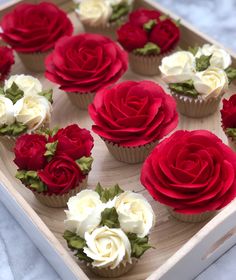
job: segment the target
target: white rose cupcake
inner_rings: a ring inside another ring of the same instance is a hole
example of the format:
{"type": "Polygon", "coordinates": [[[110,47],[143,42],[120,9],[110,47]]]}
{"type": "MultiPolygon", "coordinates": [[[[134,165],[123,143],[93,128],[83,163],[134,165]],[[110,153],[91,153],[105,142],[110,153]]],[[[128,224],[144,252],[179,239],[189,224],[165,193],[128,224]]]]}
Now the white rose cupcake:
{"type": "Polygon", "coordinates": [[[87,33],[98,33],[110,37],[115,40],[116,36],[116,30],[122,21],[123,22],[128,14],[132,9],[133,4],[133,0],[83,0],[79,3],[76,3],[77,5],[75,12],[79,19],[83,25],[87,33]]]}
{"type": "Polygon", "coordinates": [[[73,251],[75,251],[75,256],[81,261],[86,262],[87,266],[96,274],[100,276],[109,278],[121,276],[130,270],[141,256],[151,247],[148,242],[150,231],[155,222],[155,215],[150,205],[142,195],[120,189],[118,185],[108,189],[103,189],[99,183],[95,191],[91,190],[82,191],[76,196],[69,199],[68,204],[68,211],[65,211],[67,216],[65,223],[66,230],[64,236],[68,246],[73,251]]]}
{"type": "Polygon", "coordinates": [[[217,109],[222,97],[228,88],[228,86],[232,80],[236,77],[236,72],[234,68],[230,67],[231,63],[231,57],[226,51],[215,46],[206,44],[202,48],[192,49],[192,51],[179,51],[167,57],[163,58],[161,66],[159,67],[163,79],[168,85],[172,95],[176,100],[179,112],[186,116],[198,118],[207,116],[213,114],[217,109]]]}
{"type": "Polygon", "coordinates": [[[14,75],[5,81],[4,87],[0,89],[0,141],[5,144],[7,148],[11,149],[15,142],[15,139],[20,135],[27,132],[28,133],[32,132],[41,127],[48,126],[51,117],[52,105],[51,107],[52,99],[52,90],[42,91],[42,85],[38,79],[28,75],[14,75]]]}

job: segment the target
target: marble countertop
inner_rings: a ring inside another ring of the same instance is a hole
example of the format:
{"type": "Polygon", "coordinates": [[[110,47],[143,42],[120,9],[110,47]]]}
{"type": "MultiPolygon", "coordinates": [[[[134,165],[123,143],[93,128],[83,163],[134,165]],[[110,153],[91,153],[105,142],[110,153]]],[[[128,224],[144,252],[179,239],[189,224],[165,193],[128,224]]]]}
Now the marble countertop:
{"type": "MultiPolygon", "coordinates": [[[[0,201],[0,280],[60,280],[60,278],[33,244],[18,224],[5,208],[0,201]]],[[[214,38],[226,46],[236,51],[236,25],[236,0],[197,0],[159,0],[158,2],[188,21],[198,28],[214,38]]],[[[235,246],[204,272],[196,278],[199,280],[235,280],[236,268],[235,269],[236,246],[235,246]]],[[[1,4],[9,0],[0,0],[1,4]]]]}

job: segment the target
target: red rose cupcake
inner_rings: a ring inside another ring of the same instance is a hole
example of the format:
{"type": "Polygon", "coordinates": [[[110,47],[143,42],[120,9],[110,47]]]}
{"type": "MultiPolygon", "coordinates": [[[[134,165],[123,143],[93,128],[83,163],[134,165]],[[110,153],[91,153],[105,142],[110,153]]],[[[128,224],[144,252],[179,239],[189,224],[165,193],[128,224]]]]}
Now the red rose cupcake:
{"type": "Polygon", "coordinates": [[[223,107],[221,111],[221,115],[222,127],[228,139],[229,146],[234,150],[236,151],[236,93],[229,98],[229,100],[223,99],[223,107]]]}
{"type": "Polygon", "coordinates": [[[14,63],[14,57],[12,49],[4,46],[2,47],[0,47],[0,84],[7,78],[9,73],[10,73],[11,68],[14,63]]]}
{"type": "Polygon", "coordinates": [[[77,105],[81,109],[87,109],[88,106],[92,101],[96,92],[100,89],[116,82],[125,72],[127,70],[128,60],[126,52],[121,49],[117,44],[108,38],[101,35],[93,34],[81,34],[75,36],[62,38],[57,43],[53,52],[46,58],[46,78],[60,85],[60,89],[66,91],[73,104],[77,105]]]}
{"type": "Polygon", "coordinates": [[[81,129],[78,125],[74,124],[58,130],[57,132],[54,130],[40,131],[36,134],[27,134],[23,135],[18,138],[14,149],[15,155],[14,161],[18,168],[16,176],[28,189],[32,190],[36,198],[42,203],[51,207],[64,207],[71,196],[73,196],[87,186],[87,179],[92,163],[91,151],[94,141],[89,131],[85,129],[81,129]]]}
{"type": "Polygon", "coordinates": [[[56,41],[61,37],[67,35],[71,35],[73,31],[73,27],[71,22],[64,11],[60,10],[57,6],[51,3],[43,2],[39,4],[20,4],[15,9],[4,16],[1,22],[1,26],[3,30],[1,35],[3,40],[13,48],[17,52],[26,68],[36,72],[44,72],[44,59],[54,47],[56,41]]]}
{"type": "Polygon", "coordinates": [[[141,173],[141,182],[154,199],[165,205],[169,208],[172,215],[178,219],[188,222],[197,222],[205,220],[214,214],[218,210],[222,208],[232,201],[236,195],[236,154],[216,136],[207,130],[181,131],[176,132],[159,144],[145,161],[141,173]]]}
{"type": "Polygon", "coordinates": [[[95,124],[92,127],[93,131],[101,137],[104,141],[112,155],[118,160],[129,163],[138,163],[143,161],[161,138],[165,136],[177,126],[178,122],[178,118],[176,110],[176,104],[173,98],[165,93],[161,87],[153,82],[149,81],[133,82],[135,81],[125,81],[112,87],[100,90],[96,95],[94,101],[89,107],[89,113],[95,124]]]}
{"type": "Polygon", "coordinates": [[[166,16],[155,10],[148,10],[141,8],[130,14],[128,22],[120,27],[117,32],[118,40],[120,43],[129,54],[129,60],[131,68],[134,72],[143,75],[155,75],[159,73],[159,66],[163,57],[173,51],[177,45],[180,38],[180,31],[176,22],[166,16]]]}

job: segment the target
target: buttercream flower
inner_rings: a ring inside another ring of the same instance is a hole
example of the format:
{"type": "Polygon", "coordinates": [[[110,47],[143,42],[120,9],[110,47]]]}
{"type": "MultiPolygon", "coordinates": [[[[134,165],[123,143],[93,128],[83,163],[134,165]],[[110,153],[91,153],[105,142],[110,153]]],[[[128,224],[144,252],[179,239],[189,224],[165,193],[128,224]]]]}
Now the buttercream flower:
{"type": "Polygon", "coordinates": [[[186,81],[193,78],[193,76],[195,72],[195,59],[194,55],[190,52],[186,51],[179,51],[174,53],[169,56],[163,58],[161,64],[159,68],[162,74],[162,79],[168,83],[177,83],[186,81]]]}
{"type": "Polygon", "coordinates": [[[5,125],[10,125],[15,122],[14,113],[14,109],[13,102],[8,98],[2,95],[0,95],[0,127],[1,127],[5,125]]]}
{"type": "Polygon", "coordinates": [[[236,128],[236,93],[229,98],[229,100],[225,99],[223,99],[223,107],[221,111],[222,125],[225,131],[228,128],[236,128]]]}
{"type": "Polygon", "coordinates": [[[93,259],[92,266],[102,268],[109,267],[110,269],[114,269],[122,262],[127,262],[131,263],[131,248],[129,240],[125,233],[121,229],[117,228],[109,228],[106,226],[99,228],[95,229],[91,234],[87,232],[85,234],[85,239],[87,246],[83,250],[86,255],[90,258],[93,259]]]}
{"type": "Polygon", "coordinates": [[[28,75],[21,74],[19,75],[12,75],[9,79],[5,81],[4,87],[4,91],[12,87],[13,82],[24,92],[24,96],[33,95],[35,95],[41,92],[42,92],[42,85],[40,81],[32,76],[28,75]]]}
{"type": "Polygon", "coordinates": [[[234,199],[236,195],[236,154],[216,136],[210,132],[205,130],[197,130],[195,131],[177,131],[158,145],[146,160],[142,168],[141,175],[141,182],[150,193],[154,199],[172,208],[176,212],[187,214],[196,214],[221,209],[234,199]]]}
{"type": "Polygon", "coordinates": [[[103,205],[97,192],[90,190],[83,190],[75,196],[71,197],[67,203],[68,207],[68,211],[66,210],[67,219],[64,221],[66,229],[79,235],[79,236],[84,238],[86,232],[90,233],[100,224],[101,220],[101,213],[103,209],[103,205]]]}
{"type": "Polygon", "coordinates": [[[8,75],[10,71],[12,66],[14,63],[14,59],[13,50],[11,48],[5,47],[0,47],[0,81],[4,81],[8,75]]]}
{"type": "Polygon", "coordinates": [[[126,191],[118,196],[115,204],[116,210],[118,214],[120,225],[123,230],[128,233],[133,233],[137,234],[137,236],[141,238],[147,236],[150,232],[150,230],[153,226],[155,222],[155,215],[150,204],[148,202],[141,194],[130,192],[132,191],[126,191]]]}

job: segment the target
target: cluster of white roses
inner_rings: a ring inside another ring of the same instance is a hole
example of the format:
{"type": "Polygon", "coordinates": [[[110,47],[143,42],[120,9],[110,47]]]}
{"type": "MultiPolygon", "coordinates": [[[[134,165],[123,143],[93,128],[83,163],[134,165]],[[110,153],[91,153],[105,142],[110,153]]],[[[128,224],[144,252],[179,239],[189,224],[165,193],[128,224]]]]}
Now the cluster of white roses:
{"type": "Polygon", "coordinates": [[[109,21],[112,15],[113,11],[113,7],[118,5],[125,4],[130,7],[132,5],[133,1],[134,0],[84,0],[80,1],[74,1],[79,4],[78,8],[75,11],[79,17],[82,23],[87,24],[91,26],[105,26],[109,21]]]}
{"type": "Polygon", "coordinates": [[[67,230],[75,233],[86,241],[86,245],[83,249],[83,251],[87,256],[93,260],[92,265],[95,267],[103,268],[108,267],[112,269],[116,268],[121,262],[128,263],[126,262],[132,263],[131,256],[131,245],[126,233],[133,233],[142,238],[148,235],[155,222],[155,215],[148,201],[140,194],[134,193],[130,191],[126,191],[116,196],[111,200],[105,203],[101,202],[100,196],[96,191],[90,190],[85,190],[70,198],[68,202],[68,211],[66,211],[67,218],[65,221],[65,226],[67,230]],[[101,226],[102,214],[105,209],[115,207],[117,213],[120,227],[118,228],[111,228],[107,226],[101,226]]]}
{"type": "Polygon", "coordinates": [[[226,70],[232,63],[230,55],[224,50],[214,45],[205,44],[201,47],[199,47],[195,55],[189,51],[179,51],[166,57],[162,59],[162,63],[159,68],[162,74],[163,80],[169,84],[172,83],[183,83],[189,80],[192,80],[195,89],[199,95],[203,98],[216,97],[223,93],[227,90],[229,82],[227,77],[226,70]],[[198,70],[197,64],[200,58],[203,58],[208,65],[207,66],[203,65],[204,71],[198,70]]]}
{"type": "Polygon", "coordinates": [[[3,90],[5,92],[12,87],[13,83],[17,85],[20,90],[24,92],[24,95],[18,100],[14,104],[12,100],[4,95],[0,93],[0,128],[7,125],[11,125],[16,122],[22,123],[22,124],[27,126],[28,131],[34,130],[50,120],[51,112],[52,109],[51,104],[48,99],[38,94],[42,92],[42,85],[39,80],[29,75],[25,75],[13,75],[7,80],[5,82],[3,90]]]}

